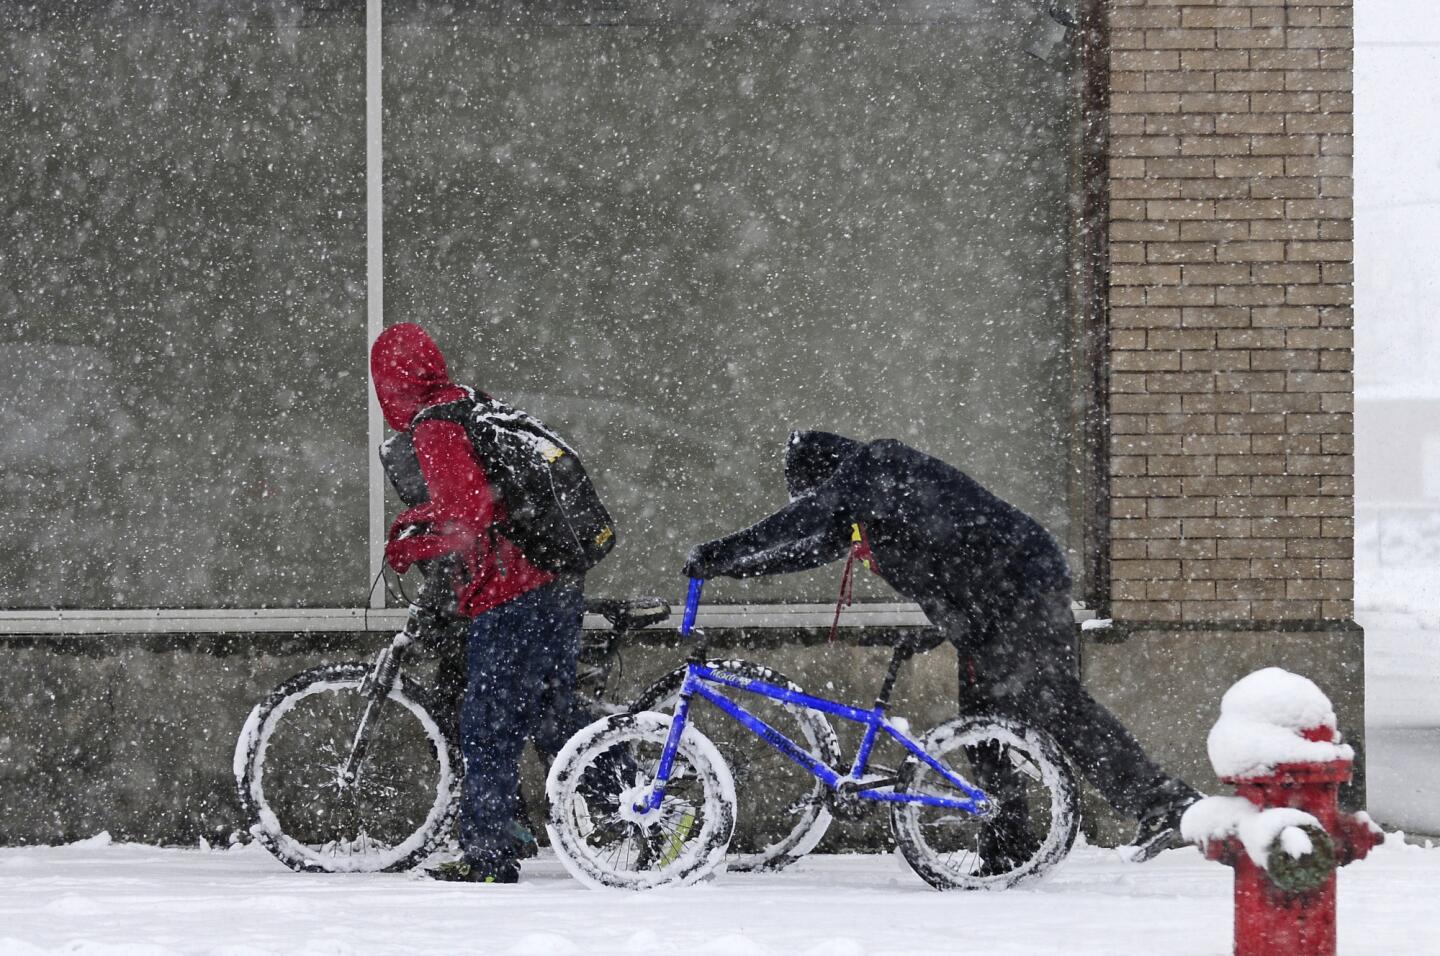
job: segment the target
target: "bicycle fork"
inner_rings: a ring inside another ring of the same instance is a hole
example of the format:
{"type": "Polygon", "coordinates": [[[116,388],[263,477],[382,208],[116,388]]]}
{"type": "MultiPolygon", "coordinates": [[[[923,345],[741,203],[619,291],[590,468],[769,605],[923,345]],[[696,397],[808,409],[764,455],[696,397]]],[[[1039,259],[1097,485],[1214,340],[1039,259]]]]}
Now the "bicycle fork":
{"type": "Polygon", "coordinates": [[[380,709],[398,679],[403,654],[413,642],[413,638],[406,630],[397,633],[391,643],[380,651],[370,672],[360,686],[359,693],[368,700],[356,729],[348,756],[341,770],[340,783],[347,788],[355,784],[366,754],[371,729],[378,719],[380,709]]]}
{"type": "Polygon", "coordinates": [[[667,737],[651,787],[643,802],[637,802],[633,807],[634,812],[641,814],[653,812],[661,807],[688,716],[689,707],[697,685],[694,673],[694,666],[702,664],[706,658],[709,642],[708,635],[694,627],[703,586],[702,579],[692,578],[690,581],[686,607],[680,631],[683,636],[699,635],[699,639],[689,655],[686,676],[682,684],[667,737]]]}
{"type": "Polygon", "coordinates": [[[643,814],[659,809],[662,804],[673,767],[674,759],[685,728],[692,694],[690,679],[688,674],[673,714],[666,742],[663,749],[656,772],[645,801],[634,805],[634,811],[643,814]]]}

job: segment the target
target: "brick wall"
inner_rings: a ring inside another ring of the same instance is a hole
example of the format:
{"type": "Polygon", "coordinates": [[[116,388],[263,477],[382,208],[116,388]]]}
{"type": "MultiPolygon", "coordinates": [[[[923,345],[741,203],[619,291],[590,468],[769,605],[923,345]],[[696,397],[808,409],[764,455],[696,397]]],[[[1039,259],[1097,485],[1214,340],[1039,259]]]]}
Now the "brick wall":
{"type": "Polygon", "coordinates": [[[1349,619],[1352,615],[1353,460],[1352,451],[1352,6],[1346,0],[1110,0],[1110,337],[1111,603],[1117,620],[1187,622],[1349,619]]]}

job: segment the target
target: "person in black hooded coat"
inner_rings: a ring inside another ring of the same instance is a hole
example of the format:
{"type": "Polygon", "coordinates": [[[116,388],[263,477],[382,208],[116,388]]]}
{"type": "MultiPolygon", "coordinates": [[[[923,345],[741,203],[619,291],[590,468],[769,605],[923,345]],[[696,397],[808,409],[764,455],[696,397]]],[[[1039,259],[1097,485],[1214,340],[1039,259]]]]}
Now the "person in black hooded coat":
{"type": "Polygon", "coordinates": [[[1179,814],[1200,795],[1193,787],[1161,770],[1120,722],[1080,684],[1071,603],[1071,576],[1059,544],[1035,520],[990,492],[957,468],[890,438],[864,443],[829,432],[793,432],[787,448],[785,473],[791,503],[748,529],[694,547],[684,568],[689,577],[749,577],[808,570],[846,556],[855,526],[864,531],[876,572],[898,593],[915,602],[958,648],[978,698],[1045,729],[1115,810],[1140,821],[1130,858],[1144,860],[1177,841],[1179,814]]]}

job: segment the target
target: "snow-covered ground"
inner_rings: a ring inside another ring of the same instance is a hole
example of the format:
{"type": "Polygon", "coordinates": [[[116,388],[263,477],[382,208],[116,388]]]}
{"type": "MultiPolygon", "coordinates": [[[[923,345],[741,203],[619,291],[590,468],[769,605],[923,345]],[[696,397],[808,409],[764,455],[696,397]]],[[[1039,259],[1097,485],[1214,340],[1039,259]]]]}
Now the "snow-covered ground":
{"type": "MultiPolygon", "coordinates": [[[[812,857],[780,875],[725,875],[699,887],[642,894],[586,890],[565,875],[553,857],[530,862],[517,886],[441,884],[404,875],[318,876],[291,873],[256,847],[210,852],[129,845],[0,849],[0,953],[17,956],[54,952],[132,956],[203,952],[240,956],[265,953],[474,953],[514,956],[667,954],[861,956],[985,953],[991,956],[1151,956],[1224,956],[1231,945],[1230,872],[1191,850],[1175,850],[1141,866],[1120,863],[1112,851],[1081,847],[1041,886],[998,893],[939,893],[929,888],[891,856],[812,857]]],[[[1440,953],[1440,909],[1433,905],[1434,887],[1440,884],[1440,851],[1394,841],[1341,873],[1338,948],[1348,956],[1440,953]]]]}

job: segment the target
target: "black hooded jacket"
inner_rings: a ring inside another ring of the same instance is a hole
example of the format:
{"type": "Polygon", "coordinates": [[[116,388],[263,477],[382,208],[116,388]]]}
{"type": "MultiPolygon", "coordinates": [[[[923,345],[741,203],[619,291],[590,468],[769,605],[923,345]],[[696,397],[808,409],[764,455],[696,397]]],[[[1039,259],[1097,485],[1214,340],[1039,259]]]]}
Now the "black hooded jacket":
{"type": "Polygon", "coordinates": [[[807,570],[844,557],[851,540],[852,524],[860,524],[866,532],[877,571],[896,592],[918,603],[937,625],[958,619],[972,624],[1010,620],[1020,597],[1049,597],[1069,591],[1071,579],[1063,553],[1052,536],[1031,517],[992,494],[962,471],[893,439],[862,443],[834,434],[813,431],[792,433],[787,451],[786,474],[791,503],[750,528],[695,547],[686,570],[700,577],[748,577],[807,570]]]}

